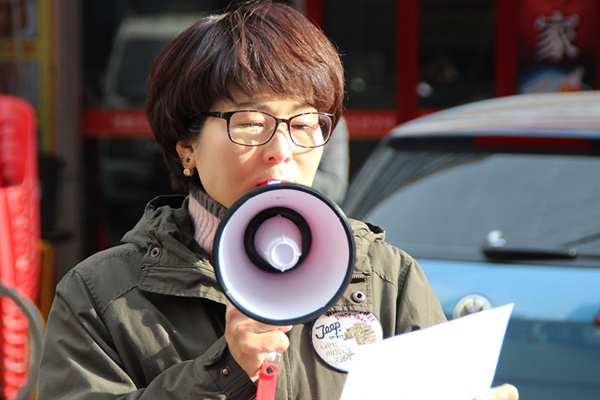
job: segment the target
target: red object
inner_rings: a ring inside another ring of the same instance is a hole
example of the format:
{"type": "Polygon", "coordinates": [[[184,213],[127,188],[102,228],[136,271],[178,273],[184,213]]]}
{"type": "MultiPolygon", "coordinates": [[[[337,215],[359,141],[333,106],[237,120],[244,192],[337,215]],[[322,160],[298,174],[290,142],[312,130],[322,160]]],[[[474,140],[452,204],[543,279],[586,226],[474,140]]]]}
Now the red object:
{"type": "Polygon", "coordinates": [[[415,118],[419,115],[419,101],[417,93],[417,87],[419,80],[420,38],[420,1],[398,1],[396,7],[396,13],[397,31],[395,40],[396,50],[396,107],[398,115],[397,123],[405,122],[415,118]]]}
{"type": "Polygon", "coordinates": [[[322,9],[323,5],[322,4],[323,0],[313,0],[305,2],[305,9],[304,11],[306,16],[317,26],[322,28],[323,22],[323,14],[322,9]]]}
{"type": "Polygon", "coordinates": [[[264,361],[261,367],[259,378],[257,386],[257,393],[256,400],[273,400],[275,397],[277,376],[278,370],[278,363],[274,362],[264,361]]]}
{"type": "Polygon", "coordinates": [[[350,135],[352,139],[372,139],[377,140],[382,136],[382,132],[388,132],[393,128],[397,126],[397,113],[395,110],[375,109],[350,109],[344,112],[344,116],[347,122],[350,135]]]}
{"type": "Polygon", "coordinates": [[[107,135],[113,137],[148,137],[152,136],[152,132],[146,116],[145,109],[135,109],[99,108],[89,108],[84,110],[83,121],[83,126],[86,136],[91,137],[102,136],[107,135]]]}
{"type": "MultiPolygon", "coordinates": [[[[17,97],[0,95],[0,279],[3,284],[35,303],[38,296],[40,273],[40,255],[39,251],[40,231],[40,209],[37,149],[36,116],[35,111],[29,103],[17,97]]],[[[29,322],[26,316],[13,301],[3,297],[0,301],[0,398],[10,399],[15,397],[21,387],[25,385],[29,368],[29,322]]]]}
{"type": "Polygon", "coordinates": [[[516,23],[519,7],[517,0],[496,1],[495,12],[496,16],[495,33],[495,96],[499,97],[517,94],[518,56],[517,52],[518,44],[518,32],[516,28],[516,23]]]}

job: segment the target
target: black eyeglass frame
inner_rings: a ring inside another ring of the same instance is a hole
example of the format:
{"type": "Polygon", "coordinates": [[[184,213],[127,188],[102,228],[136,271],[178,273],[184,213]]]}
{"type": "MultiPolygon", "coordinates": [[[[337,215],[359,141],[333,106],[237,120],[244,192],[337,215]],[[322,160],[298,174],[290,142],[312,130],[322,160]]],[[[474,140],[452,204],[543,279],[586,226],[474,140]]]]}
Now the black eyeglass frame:
{"type": "Polygon", "coordinates": [[[335,121],[335,117],[333,114],[322,112],[308,112],[295,115],[289,118],[279,118],[267,112],[259,110],[236,110],[238,111],[220,112],[201,112],[197,115],[208,117],[214,117],[226,120],[227,124],[227,133],[230,141],[241,146],[256,147],[266,145],[273,137],[277,131],[277,129],[281,123],[285,123],[288,129],[288,133],[292,141],[296,146],[304,148],[316,148],[324,146],[330,140],[335,121]],[[231,136],[230,129],[230,120],[233,115],[242,112],[254,112],[264,114],[275,119],[276,123],[272,132],[268,139],[263,143],[257,144],[245,144],[234,141],[231,136]],[[314,146],[307,146],[296,143],[291,131],[290,121],[297,117],[312,114],[318,114],[330,118],[331,122],[331,127],[327,139],[321,144],[314,146]]]}

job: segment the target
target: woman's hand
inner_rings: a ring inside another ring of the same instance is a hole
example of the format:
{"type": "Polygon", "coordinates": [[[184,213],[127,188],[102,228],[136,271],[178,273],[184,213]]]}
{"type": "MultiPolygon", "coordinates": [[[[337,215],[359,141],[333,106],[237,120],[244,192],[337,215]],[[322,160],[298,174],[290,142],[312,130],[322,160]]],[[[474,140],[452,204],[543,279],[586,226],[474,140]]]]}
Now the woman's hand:
{"type": "Polygon", "coordinates": [[[515,386],[508,384],[503,384],[503,385],[496,387],[490,389],[485,400],[519,400],[519,394],[517,389],[515,386]]]}
{"type": "Polygon", "coordinates": [[[254,320],[244,315],[232,305],[228,302],[226,313],[226,321],[225,338],[230,352],[235,360],[244,370],[252,380],[258,379],[260,368],[267,354],[273,351],[281,353],[287,349],[289,345],[289,340],[285,333],[291,330],[292,326],[272,326],[254,320]]]}

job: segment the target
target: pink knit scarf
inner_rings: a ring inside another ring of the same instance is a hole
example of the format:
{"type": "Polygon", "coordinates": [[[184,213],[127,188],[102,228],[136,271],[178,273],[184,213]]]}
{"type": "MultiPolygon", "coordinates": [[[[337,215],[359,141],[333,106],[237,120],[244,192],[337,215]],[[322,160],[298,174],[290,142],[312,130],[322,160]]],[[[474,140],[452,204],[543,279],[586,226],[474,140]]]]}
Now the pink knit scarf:
{"type": "Polygon", "coordinates": [[[195,228],[194,237],[197,242],[208,254],[212,254],[213,244],[216,230],[227,209],[222,205],[213,199],[203,190],[194,189],[190,191],[190,195],[188,209],[191,215],[195,228]]]}

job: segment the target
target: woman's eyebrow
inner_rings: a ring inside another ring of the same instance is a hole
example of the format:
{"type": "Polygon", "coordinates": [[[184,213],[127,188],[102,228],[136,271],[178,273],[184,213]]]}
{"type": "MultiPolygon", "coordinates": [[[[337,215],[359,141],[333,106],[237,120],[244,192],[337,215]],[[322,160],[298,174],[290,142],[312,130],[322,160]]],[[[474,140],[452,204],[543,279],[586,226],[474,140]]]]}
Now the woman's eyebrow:
{"type": "Polygon", "coordinates": [[[265,104],[261,103],[251,102],[245,102],[243,103],[234,103],[233,106],[240,108],[258,109],[267,108],[265,104]]]}
{"type": "MultiPolygon", "coordinates": [[[[239,109],[249,109],[266,110],[272,113],[273,109],[267,105],[263,103],[255,102],[244,102],[242,103],[233,103],[232,106],[239,109]]],[[[307,108],[313,108],[312,104],[306,103],[301,103],[294,107],[293,108],[294,112],[299,112],[307,108]]]]}

